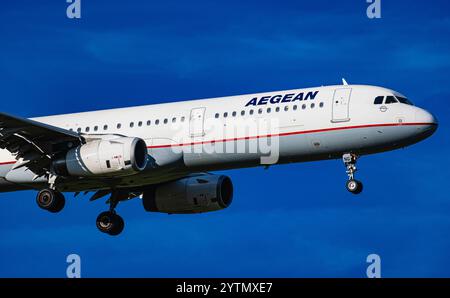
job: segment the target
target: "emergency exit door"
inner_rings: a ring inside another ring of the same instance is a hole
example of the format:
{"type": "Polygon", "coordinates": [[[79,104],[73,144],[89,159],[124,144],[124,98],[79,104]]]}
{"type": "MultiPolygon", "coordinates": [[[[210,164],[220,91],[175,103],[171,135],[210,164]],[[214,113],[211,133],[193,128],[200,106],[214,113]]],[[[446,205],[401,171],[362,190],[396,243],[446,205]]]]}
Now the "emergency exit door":
{"type": "Polygon", "coordinates": [[[345,122],[350,120],[349,113],[349,106],[351,95],[352,89],[350,88],[341,88],[335,90],[333,98],[332,111],[332,122],[345,122]]]}
{"type": "Polygon", "coordinates": [[[191,110],[190,119],[189,126],[190,124],[190,136],[193,137],[198,137],[203,136],[205,135],[204,126],[204,117],[206,108],[202,107],[200,108],[195,108],[191,110]]]}

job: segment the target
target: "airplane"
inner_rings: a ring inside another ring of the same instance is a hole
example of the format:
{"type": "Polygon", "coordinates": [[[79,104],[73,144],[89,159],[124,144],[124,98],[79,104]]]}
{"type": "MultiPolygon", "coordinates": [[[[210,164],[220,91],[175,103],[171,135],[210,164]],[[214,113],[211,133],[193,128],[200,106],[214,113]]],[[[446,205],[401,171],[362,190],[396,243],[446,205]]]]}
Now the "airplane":
{"type": "Polygon", "coordinates": [[[0,192],[27,190],[37,190],[36,202],[39,207],[52,213],[60,212],[66,203],[63,193],[72,192],[76,195],[92,193],[91,201],[108,196],[109,209],[97,217],[96,226],[103,233],[114,236],[120,234],[124,228],[124,220],[116,212],[117,204],[134,198],[141,199],[145,211],[172,214],[192,214],[219,210],[229,207],[233,198],[233,185],[229,176],[212,174],[213,171],[299,162],[342,159],[348,177],[345,188],[353,194],[360,194],[364,185],[355,178],[358,157],[406,147],[429,137],[437,130],[438,122],[431,113],[414,105],[402,94],[387,88],[365,85],[349,85],[344,79],[342,85],[327,86],[207,99],[185,101],[26,119],[0,112],[0,192]]]}

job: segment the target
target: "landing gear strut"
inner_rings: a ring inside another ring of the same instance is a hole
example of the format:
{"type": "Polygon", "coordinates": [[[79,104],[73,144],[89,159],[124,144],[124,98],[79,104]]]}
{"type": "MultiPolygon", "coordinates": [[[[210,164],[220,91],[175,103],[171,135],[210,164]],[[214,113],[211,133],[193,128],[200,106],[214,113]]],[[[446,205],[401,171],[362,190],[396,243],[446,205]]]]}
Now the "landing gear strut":
{"type": "Polygon", "coordinates": [[[109,200],[110,204],[110,210],[103,212],[97,217],[96,224],[97,228],[102,232],[110,235],[115,236],[121,233],[124,228],[124,221],[121,216],[117,215],[115,209],[119,201],[117,193],[113,192],[109,200]]]}
{"type": "Polygon", "coordinates": [[[362,192],[363,188],[363,184],[359,181],[354,178],[354,175],[357,170],[356,164],[358,156],[356,154],[350,153],[345,153],[342,158],[344,163],[346,167],[346,172],[348,176],[348,180],[346,183],[346,187],[348,191],[354,194],[358,194],[362,192]]]}
{"type": "Polygon", "coordinates": [[[55,213],[59,212],[64,208],[65,204],[65,200],[64,195],[60,192],[49,188],[47,189],[43,189],[38,192],[36,199],[36,201],[39,207],[50,212],[55,213]]]}

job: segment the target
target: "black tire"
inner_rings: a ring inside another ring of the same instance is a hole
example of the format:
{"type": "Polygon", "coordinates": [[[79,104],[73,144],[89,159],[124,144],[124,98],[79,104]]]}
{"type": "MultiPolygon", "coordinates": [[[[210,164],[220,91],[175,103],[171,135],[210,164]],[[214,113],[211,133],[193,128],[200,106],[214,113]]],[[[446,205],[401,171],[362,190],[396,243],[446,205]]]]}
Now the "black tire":
{"type": "Polygon", "coordinates": [[[113,218],[113,213],[109,211],[106,211],[99,214],[96,220],[96,225],[99,230],[104,233],[108,233],[112,230],[113,226],[113,221],[112,216],[113,218]]]}
{"type": "Polygon", "coordinates": [[[356,180],[348,180],[346,184],[346,187],[348,191],[354,194],[358,194],[362,192],[363,188],[363,184],[360,181],[356,180]]]}
{"type": "Polygon", "coordinates": [[[52,212],[52,213],[56,213],[60,211],[64,208],[65,204],[65,199],[62,193],[55,191],[51,189],[44,189],[40,191],[39,191],[36,198],[36,201],[39,207],[45,210],[52,212]]]}
{"type": "Polygon", "coordinates": [[[97,228],[102,232],[111,235],[115,236],[121,233],[124,228],[124,222],[122,218],[118,215],[113,212],[109,211],[105,211],[100,214],[97,218],[96,223],[97,228]]]}
{"type": "Polygon", "coordinates": [[[109,232],[109,235],[116,236],[120,234],[123,231],[125,223],[122,217],[116,214],[114,214],[114,221],[115,221],[113,229],[109,232]]]}
{"type": "Polygon", "coordinates": [[[57,199],[54,206],[47,211],[49,211],[53,213],[57,213],[61,211],[64,208],[65,204],[65,199],[64,195],[60,192],[55,192],[57,199]]]}

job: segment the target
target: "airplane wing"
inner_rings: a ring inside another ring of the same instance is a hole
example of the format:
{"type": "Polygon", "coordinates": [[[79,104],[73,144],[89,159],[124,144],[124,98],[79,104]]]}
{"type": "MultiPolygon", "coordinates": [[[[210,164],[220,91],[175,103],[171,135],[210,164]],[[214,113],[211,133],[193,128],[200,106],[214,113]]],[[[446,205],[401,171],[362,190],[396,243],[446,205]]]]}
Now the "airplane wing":
{"type": "Polygon", "coordinates": [[[9,115],[5,113],[0,113],[0,148],[5,149],[11,152],[19,162],[15,164],[14,168],[19,168],[25,166],[38,176],[46,174],[50,169],[52,158],[59,153],[67,151],[70,148],[81,143],[83,139],[78,133],[56,127],[36,121],[9,115]]]}

